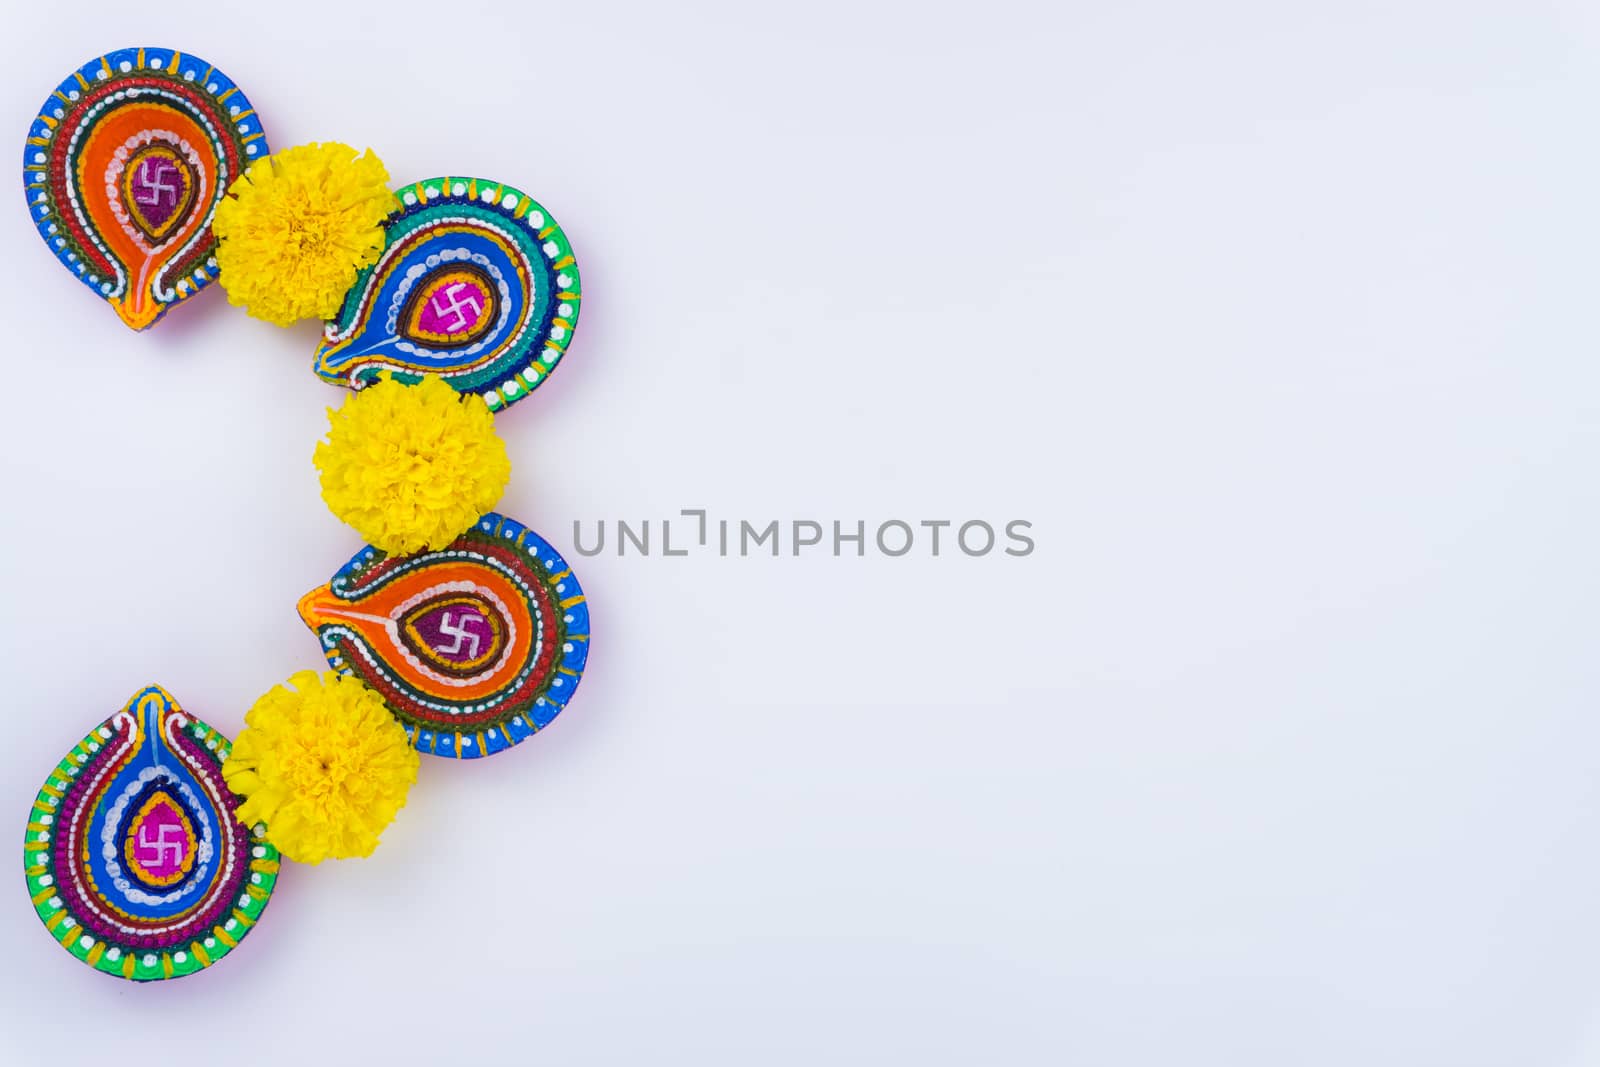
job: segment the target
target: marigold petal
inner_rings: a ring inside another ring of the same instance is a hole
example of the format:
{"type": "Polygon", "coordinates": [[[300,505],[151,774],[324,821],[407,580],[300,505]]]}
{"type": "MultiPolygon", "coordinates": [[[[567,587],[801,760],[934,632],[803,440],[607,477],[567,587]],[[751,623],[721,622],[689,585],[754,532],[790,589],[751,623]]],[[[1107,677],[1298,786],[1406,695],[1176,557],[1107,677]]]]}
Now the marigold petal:
{"type": "Polygon", "coordinates": [[[284,326],[304,318],[331,318],[361,270],[376,260],[384,245],[383,221],[400,205],[388,187],[388,172],[370,149],[359,156],[351,146],[330,142],[293,147],[253,162],[233,184],[216,209],[212,229],[219,242],[217,252],[219,280],[234,305],[245,307],[250,315],[284,326]]]}
{"type": "Polygon", "coordinates": [[[438,376],[428,376],[411,386],[387,377],[348,398],[340,410],[329,409],[330,432],[315,448],[312,461],[320,471],[322,494],[331,511],[373,545],[391,554],[405,554],[446,546],[497,504],[510,478],[510,461],[485,403],[479,396],[458,394],[438,376]]]}
{"type": "Polygon", "coordinates": [[[246,727],[237,737],[221,772],[229,786],[243,798],[236,815],[244,824],[266,823],[268,839],[289,859],[313,865],[327,859],[369,855],[405,800],[421,761],[410,745],[403,726],[389,713],[380,696],[353,677],[302,671],[262,696],[245,715],[246,727]]]}

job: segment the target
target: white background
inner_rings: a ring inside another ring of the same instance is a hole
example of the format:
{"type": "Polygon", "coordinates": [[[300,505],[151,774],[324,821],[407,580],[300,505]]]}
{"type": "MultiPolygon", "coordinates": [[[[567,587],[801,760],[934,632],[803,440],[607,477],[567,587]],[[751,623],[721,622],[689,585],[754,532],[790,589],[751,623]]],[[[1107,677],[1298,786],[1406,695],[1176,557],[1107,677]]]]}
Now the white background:
{"type": "MultiPolygon", "coordinates": [[[[594,656],[573,708],[537,740],[485,762],[425,761],[420,784],[372,859],[287,869],[260,930],[204,976],[141,988],[93,974],[50,943],[16,882],[0,917],[0,1026],[16,1063],[190,1062],[268,1063],[1398,1065],[1569,1067],[1600,1063],[1600,720],[1596,719],[1597,367],[1600,27],[1592,4],[1472,2],[654,5],[395,3],[366,11],[284,0],[227,12],[144,4],[35,4],[6,13],[1,127],[17,139],[58,79],[101,50],[171,44],[217,63],[246,89],[278,147],[326,138],[375,147],[398,183],[441,173],[488,175],[526,188],[562,221],[578,251],[587,297],[573,353],[548,385],[499,420],[516,468],[503,508],[570,549],[573,520],[660,519],[692,506],[735,520],[1029,519],[1039,546],[1031,557],[574,558],[595,617],[594,656]]],[[[217,291],[135,336],[52,260],[16,195],[3,213],[1,457],[6,491],[0,655],[8,688],[2,810],[21,822],[46,770],[94,723],[152,680],[230,734],[256,695],[320,658],[293,605],[358,546],[320,502],[309,453],[338,394],[309,373],[314,325],[282,331],[231,310],[217,291]]]]}

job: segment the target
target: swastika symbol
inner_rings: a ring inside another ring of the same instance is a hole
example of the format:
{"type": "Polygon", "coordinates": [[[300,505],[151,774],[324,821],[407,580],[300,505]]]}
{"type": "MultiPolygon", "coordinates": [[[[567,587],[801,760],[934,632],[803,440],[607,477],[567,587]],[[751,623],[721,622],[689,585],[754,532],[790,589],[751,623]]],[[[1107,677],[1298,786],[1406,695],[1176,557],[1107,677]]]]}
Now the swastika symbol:
{"type": "Polygon", "coordinates": [[[141,826],[137,842],[141,863],[150,868],[168,865],[176,865],[181,861],[183,853],[183,830],[178,826],[168,822],[153,827],[148,824],[141,826]],[[150,839],[150,832],[154,828],[156,835],[155,841],[150,839]],[[172,858],[167,860],[169,853],[172,858]]]}
{"type": "Polygon", "coordinates": [[[138,178],[143,190],[135,195],[136,202],[149,205],[160,205],[166,202],[177,204],[180,188],[175,184],[168,184],[165,179],[168,172],[176,174],[176,169],[168,161],[147,159],[141,162],[138,178]]]}
{"type": "Polygon", "coordinates": [[[449,612],[445,612],[437,627],[441,634],[455,637],[453,646],[436,649],[442,654],[459,655],[465,642],[470,642],[466,658],[477,658],[480,642],[479,634],[468,628],[468,624],[481,623],[481,618],[474,614],[463,615],[459,623],[452,626],[452,619],[449,612]]]}
{"type": "Polygon", "coordinates": [[[446,287],[442,293],[436,293],[432,299],[432,309],[442,320],[445,316],[453,314],[456,319],[446,327],[447,332],[455,333],[466,329],[477,322],[482,313],[482,305],[475,290],[463,299],[457,296],[462,289],[475,289],[466,282],[456,282],[446,287]],[[469,320],[465,312],[469,308],[473,316],[469,320]],[[441,303],[442,298],[449,298],[449,305],[441,303]]]}

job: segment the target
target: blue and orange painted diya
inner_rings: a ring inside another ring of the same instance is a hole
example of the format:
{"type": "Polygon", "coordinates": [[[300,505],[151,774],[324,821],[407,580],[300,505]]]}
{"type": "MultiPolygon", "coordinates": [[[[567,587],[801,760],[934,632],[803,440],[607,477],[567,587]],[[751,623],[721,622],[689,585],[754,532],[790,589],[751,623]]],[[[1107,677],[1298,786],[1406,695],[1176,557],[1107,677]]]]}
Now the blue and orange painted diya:
{"type": "Polygon", "coordinates": [[[25,880],[36,911],[53,937],[74,956],[103,973],[141,982],[178,977],[204,970],[229,953],[259,920],[276,882],[280,859],[259,825],[248,829],[236,819],[238,799],[222,780],[220,768],[231,747],[226,737],[186,713],[163,689],[153,686],[136,693],[126,706],[83,738],[56,766],[36,796],[24,840],[25,880]]]}
{"type": "Polygon", "coordinates": [[[436,373],[459,392],[480,394],[495,411],[524,398],[548,377],[568,347],[581,309],[581,282],[569,240],[546,210],[519,189],[486,179],[442,177],[421,181],[396,191],[403,208],[386,223],[385,247],[378,261],[361,273],[315,354],[315,372],[328,381],[359,389],[386,371],[405,383],[436,373]]]}
{"type": "Polygon", "coordinates": [[[443,756],[473,758],[499,753],[531,736],[556,718],[575,692],[588,657],[589,617],[585,595],[564,559],[546,541],[520,523],[491,513],[444,549],[393,557],[369,546],[349,561],[328,584],[308,593],[298,605],[303,620],[317,633],[330,666],[344,674],[355,674],[383,697],[419,751],[443,756]]]}
{"type": "Polygon", "coordinates": [[[129,327],[140,331],[154,324],[168,309],[204,288],[216,278],[215,239],[210,229],[217,204],[250,161],[269,153],[259,118],[238,86],[205,60],[170,48],[125,48],[91,60],[66,78],[46,101],[31,126],[24,150],[23,182],[32,219],[49,248],[76,277],[110,305],[129,327]]]}

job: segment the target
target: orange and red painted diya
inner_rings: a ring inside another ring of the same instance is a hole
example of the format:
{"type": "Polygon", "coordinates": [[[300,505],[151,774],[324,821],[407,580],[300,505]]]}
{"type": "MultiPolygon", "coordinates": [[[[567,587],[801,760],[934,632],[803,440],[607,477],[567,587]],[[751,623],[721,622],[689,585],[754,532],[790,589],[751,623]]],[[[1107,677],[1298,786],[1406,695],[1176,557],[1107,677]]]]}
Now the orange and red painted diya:
{"type": "Polygon", "coordinates": [[[23,182],[32,219],[52,253],[84,284],[109,303],[126,325],[138,331],[149,327],[172,306],[194,295],[216,278],[215,240],[211,228],[215,207],[250,162],[269,153],[259,116],[239,88],[209,62],[171,48],[126,48],[93,59],[67,77],[48,98],[30,128],[24,152],[23,182]]]}
{"type": "Polygon", "coordinates": [[[543,728],[561,712],[575,692],[587,660],[590,630],[586,597],[567,563],[548,542],[521,524],[491,512],[444,549],[392,556],[369,546],[352,558],[329,582],[301,599],[298,612],[319,638],[330,667],[358,677],[382,696],[419,751],[457,758],[474,758],[502,752],[543,728]]]}

